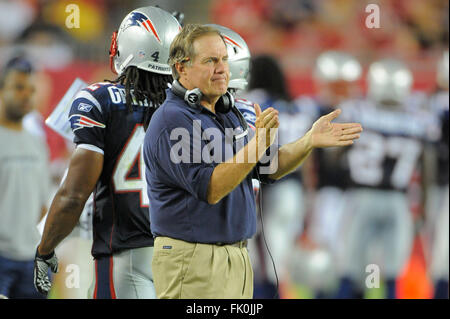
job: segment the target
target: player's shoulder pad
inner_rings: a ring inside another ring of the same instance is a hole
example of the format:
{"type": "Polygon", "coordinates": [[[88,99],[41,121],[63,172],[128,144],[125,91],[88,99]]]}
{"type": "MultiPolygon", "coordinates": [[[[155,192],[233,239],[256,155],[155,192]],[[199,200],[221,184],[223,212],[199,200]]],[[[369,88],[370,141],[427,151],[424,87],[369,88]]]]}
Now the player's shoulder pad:
{"type": "Polygon", "coordinates": [[[109,91],[117,86],[116,84],[105,82],[99,82],[90,85],[80,91],[76,95],[73,100],[72,111],[74,111],[73,107],[76,107],[78,111],[86,112],[90,112],[95,108],[98,112],[103,113],[106,106],[110,105],[111,99],[111,95],[109,91]]]}
{"type": "Polygon", "coordinates": [[[240,111],[241,109],[244,110],[253,111],[253,113],[255,108],[253,102],[245,99],[239,98],[237,99],[235,99],[235,105],[240,111]]]}
{"type": "Polygon", "coordinates": [[[69,114],[69,119],[73,133],[83,128],[105,128],[106,124],[105,116],[108,114],[107,110],[112,102],[108,88],[115,87],[115,84],[102,82],[98,83],[95,83],[88,86],[77,93],[73,99],[69,114]]]}
{"type": "Polygon", "coordinates": [[[244,117],[244,118],[251,127],[254,127],[256,119],[256,114],[255,110],[254,103],[248,100],[239,98],[235,100],[235,105],[237,109],[241,112],[244,117]]]}

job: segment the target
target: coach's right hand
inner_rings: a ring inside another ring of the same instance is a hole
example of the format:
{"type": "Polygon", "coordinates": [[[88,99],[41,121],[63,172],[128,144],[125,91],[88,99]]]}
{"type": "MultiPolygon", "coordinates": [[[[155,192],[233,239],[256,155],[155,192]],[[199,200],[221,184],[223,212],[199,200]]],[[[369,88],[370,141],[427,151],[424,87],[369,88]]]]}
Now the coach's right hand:
{"type": "Polygon", "coordinates": [[[267,108],[264,112],[261,112],[261,109],[259,105],[255,103],[254,105],[255,109],[256,119],[255,124],[256,132],[256,136],[259,146],[263,142],[266,150],[271,144],[273,144],[275,140],[278,127],[279,126],[278,111],[271,107],[267,108]]]}

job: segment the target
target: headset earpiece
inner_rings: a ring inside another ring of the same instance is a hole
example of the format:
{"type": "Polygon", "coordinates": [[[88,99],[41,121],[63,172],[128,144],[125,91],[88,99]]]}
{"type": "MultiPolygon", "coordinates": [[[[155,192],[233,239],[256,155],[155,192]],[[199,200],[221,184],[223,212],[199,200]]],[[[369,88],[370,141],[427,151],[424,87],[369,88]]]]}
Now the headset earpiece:
{"type": "Polygon", "coordinates": [[[184,95],[184,100],[192,107],[197,108],[202,107],[200,103],[201,99],[203,94],[202,93],[199,88],[195,88],[191,90],[186,90],[185,94],[184,95]]]}
{"type": "Polygon", "coordinates": [[[228,113],[234,106],[234,99],[233,95],[229,92],[228,91],[223,95],[222,95],[216,103],[215,108],[216,111],[222,113],[228,113]]]}
{"type": "Polygon", "coordinates": [[[187,90],[176,80],[174,80],[172,84],[172,85],[171,89],[174,94],[186,101],[189,105],[190,106],[194,108],[198,108],[201,107],[200,103],[199,103],[202,97],[202,95],[201,91],[197,88],[196,88],[192,90],[187,90]]]}

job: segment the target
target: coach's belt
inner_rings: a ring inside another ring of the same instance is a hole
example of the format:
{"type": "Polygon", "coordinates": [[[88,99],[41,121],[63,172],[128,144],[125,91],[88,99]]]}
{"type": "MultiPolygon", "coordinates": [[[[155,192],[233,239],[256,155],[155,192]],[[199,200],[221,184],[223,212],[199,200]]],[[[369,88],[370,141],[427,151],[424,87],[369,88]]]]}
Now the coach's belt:
{"type": "Polygon", "coordinates": [[[229,245],[230,246],[241,248],[247,247],[247,240],[243,240],[245,241],[241,241],[234,243],[224,243],[220,242],[214,244],[216,245],[221,246],[229,245]]]}

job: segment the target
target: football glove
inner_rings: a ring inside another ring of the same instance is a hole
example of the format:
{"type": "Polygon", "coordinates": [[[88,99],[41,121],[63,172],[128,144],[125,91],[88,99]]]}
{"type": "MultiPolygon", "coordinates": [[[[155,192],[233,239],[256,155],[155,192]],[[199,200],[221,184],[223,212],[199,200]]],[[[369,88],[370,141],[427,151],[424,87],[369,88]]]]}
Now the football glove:
{"type": "Polygon", "coordinates": [[[51,286],[51,283],[48,276],[48,270],[49,266],[53,273],[58,273],[58,260],[54,252],[47,255],[40,255],[36,249],[36,253],[34,263],[34,285],[38,292],[46,296],[50,290],[51,286]]]}

